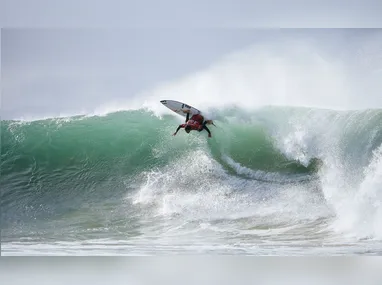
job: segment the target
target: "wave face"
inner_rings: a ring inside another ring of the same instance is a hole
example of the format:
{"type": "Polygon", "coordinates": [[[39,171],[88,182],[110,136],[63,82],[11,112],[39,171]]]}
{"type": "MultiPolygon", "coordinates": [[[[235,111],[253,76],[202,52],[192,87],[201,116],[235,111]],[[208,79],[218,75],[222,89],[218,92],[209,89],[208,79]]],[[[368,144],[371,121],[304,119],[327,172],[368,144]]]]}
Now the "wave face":
{"type": "Polygon", "coordinates": [[[167,115],[159,116],[147,109],[141,109],[111,113],[104,116],[81,116],[25,122],[17,121],[2,121],[1,130],[2,240],[9,243],[16,238],[32,240],[55,239],[74,241],[98,238],[135,241],[145,239],[156,240],[160,244],[176,240],[184,244],[186,239],[203,237],[205,241],[224,236],[229,240],[238,240],[248,250],[250,244],[263,242],[308,244],[312,242],[341,243],[345,238],[380,241],[382,237],[382,110],[344,111],[289,107],[263,107],[250,109],[237,108],[214,110],[217,127],[211,126],[213,137],[209,140],[205,132],[187,134],[181,130],[175,138],[171,135],[181,121],[180,116],[167,115]]]}

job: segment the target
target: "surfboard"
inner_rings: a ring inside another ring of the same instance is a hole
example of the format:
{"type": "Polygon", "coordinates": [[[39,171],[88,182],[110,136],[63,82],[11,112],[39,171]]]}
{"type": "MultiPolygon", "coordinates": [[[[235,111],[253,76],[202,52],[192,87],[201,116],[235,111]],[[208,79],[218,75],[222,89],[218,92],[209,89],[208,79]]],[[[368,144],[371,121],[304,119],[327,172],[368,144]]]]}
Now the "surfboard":
{"type": "Polygon", "coordinates": [[[160,102],[166,107],[173,111],[174,112],[182,116],[186,117],[187,113],[189,112],[191,115],[196,114],[200,114],[204,116],[206,121],[207,121],[207,124],[213,124],[213,120],[207,118],[201,111],[194,107],[185,103],[173,100],[161,100],[160,102]]]}

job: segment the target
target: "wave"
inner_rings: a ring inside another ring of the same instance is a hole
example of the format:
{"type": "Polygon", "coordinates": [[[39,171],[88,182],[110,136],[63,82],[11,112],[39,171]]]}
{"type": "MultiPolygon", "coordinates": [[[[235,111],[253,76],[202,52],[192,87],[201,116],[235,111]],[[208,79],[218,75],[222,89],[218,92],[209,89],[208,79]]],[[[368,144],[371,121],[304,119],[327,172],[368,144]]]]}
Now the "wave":
{"type": "MultiPolygon", "coordinates": [[[[382,110],[344,111],[289,107],[263,107],[250,109],[233,108],[209,111],[215,114],[217,127],[210,127],[214,137],[208,139],[205,133],[191,133],[179,132],[176,137],[171,136],[182,118],[170,114],[160,115],[150,109],[141,109],[111,113],[104,116],[80,116],[29,121],[2,121],[1,130],[2,142],[1,147],[2,225],[9,227],[16,222],[24,223],[31,218],[55,217],[84,205],[124,199],[126,193],[134,194],[135,203],[153,203],[167,194],[188,189],[207,195],[235,195],[240,192],[265,197],[287,188],[276,185],[289,185],[288,189],[301,185],[299,189],[314,188],[315,193],[320,192],[338,216],[335,230],[354,232],[365,218],[369,221],[360,234],[373,237],[382,235],[377,229],[381,219],[381,206],[375,202],[381,199],[381,174],[382,110]],[[354,213],[351,225],[345,218],[350,213],[354,213]]],[[[242,207],[236,199],[236,204],[229,207],[242,207]]]]}

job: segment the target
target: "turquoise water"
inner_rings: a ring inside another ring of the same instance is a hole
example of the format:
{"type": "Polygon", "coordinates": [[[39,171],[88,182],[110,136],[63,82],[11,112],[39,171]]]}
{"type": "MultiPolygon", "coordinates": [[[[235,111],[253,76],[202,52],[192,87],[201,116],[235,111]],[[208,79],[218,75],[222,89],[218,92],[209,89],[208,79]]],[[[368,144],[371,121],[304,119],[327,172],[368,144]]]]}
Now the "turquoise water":
{"type": "Polygon", "coordinates": [[[241,254],[380,254],[381,242],[382,202],[382,110],[350,111],[344,112],[307,108],[265,107],[251,111],[236,109],[219,111],[215,125],[210,127],[213,137],[208,139],[206,132],[179,132],[177,136],[172,136],[179,122],[179,117],[168,115],[160,117],[146,109],[111,113],[104,116],[80,116],[30,121],[1,121],[1,198],[2,254],[139,254],[211,252],[241,254]]]}

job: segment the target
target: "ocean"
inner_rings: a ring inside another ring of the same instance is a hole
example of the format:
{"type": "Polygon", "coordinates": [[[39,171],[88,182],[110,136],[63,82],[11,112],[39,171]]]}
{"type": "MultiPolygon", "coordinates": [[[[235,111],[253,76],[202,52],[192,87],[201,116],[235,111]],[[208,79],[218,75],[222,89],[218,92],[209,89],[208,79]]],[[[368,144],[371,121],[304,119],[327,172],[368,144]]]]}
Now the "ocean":
{"type": "Polygon", "coordinates": [[[1,120],[1,255],[151,255],[192,254],[269,255],[381,255],[382,248],[382,109],[373,109],[341,111],[315,108],[270,106],[247,108],[228,106],[214,110],[215,126],[211,126],[212,138],[208,138],[206,131],[186,133],[182,130],[175,136],[171,136],[182,121],[180,115],[169,113],[160,114],[149,108],[138,108],[97,115],[85,115],[28,120],[1,120]]]}

